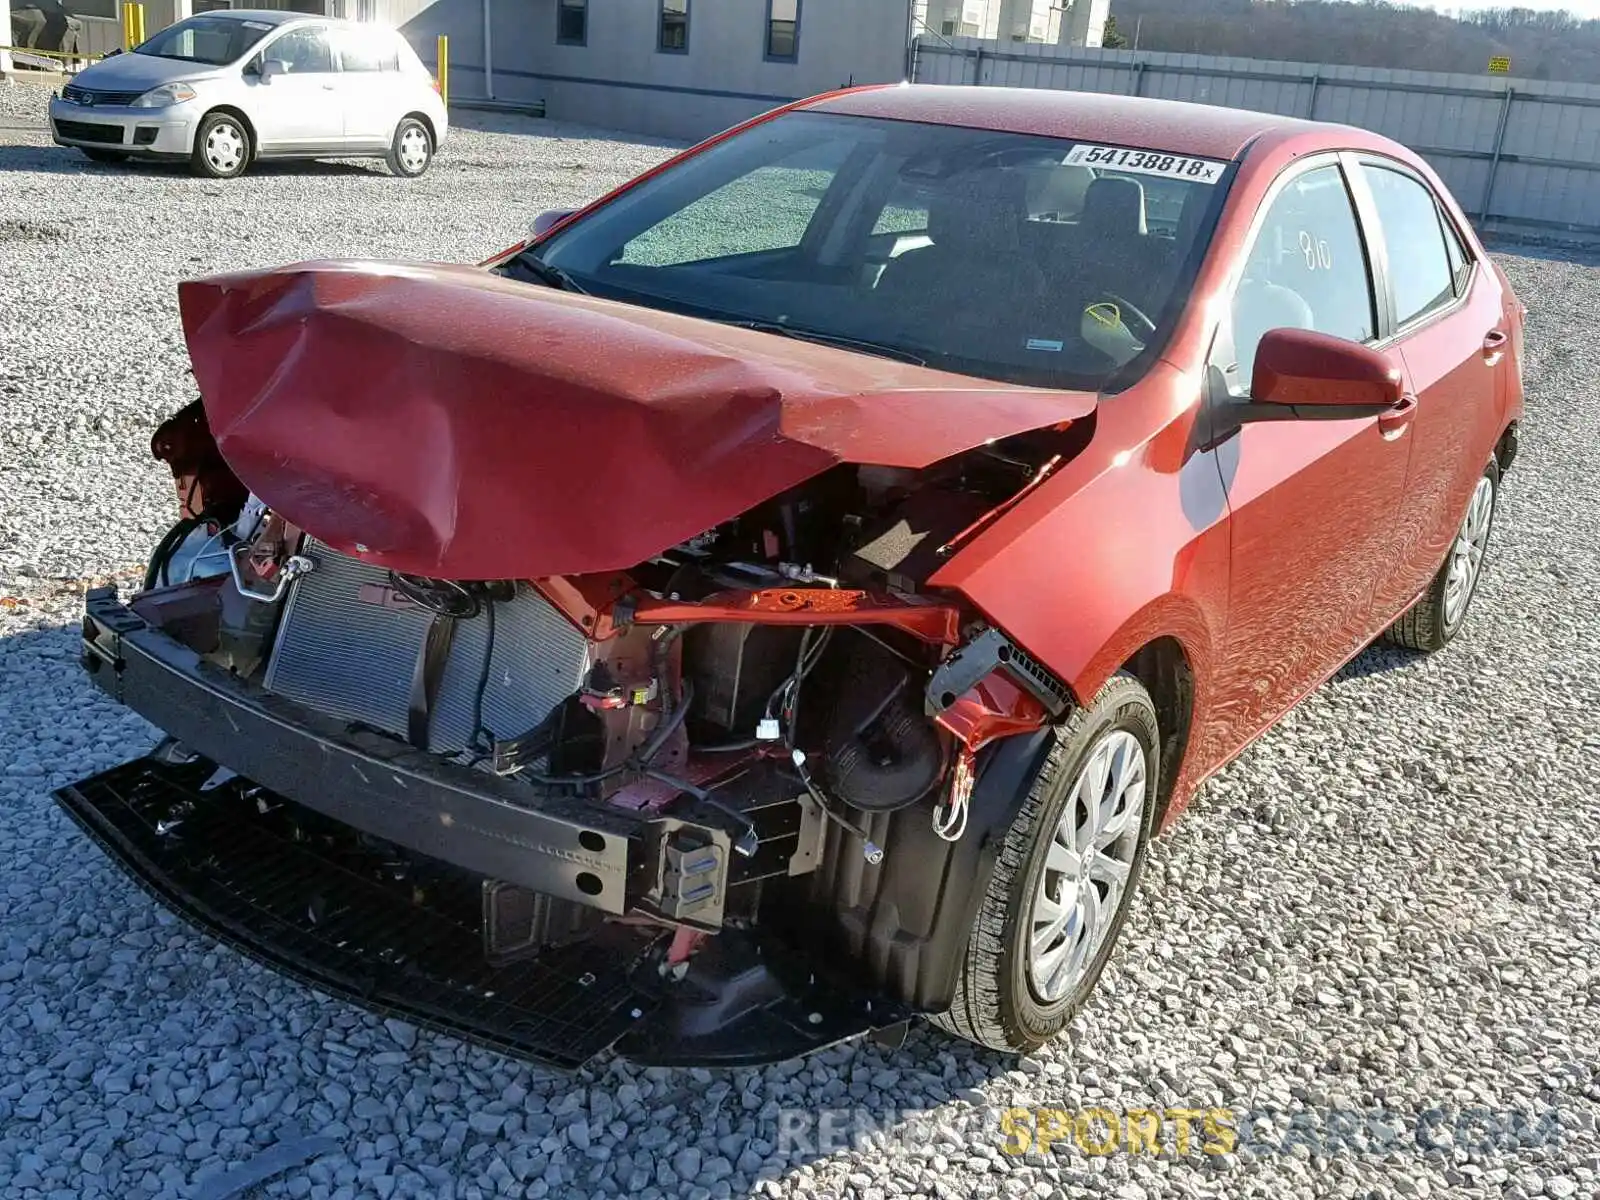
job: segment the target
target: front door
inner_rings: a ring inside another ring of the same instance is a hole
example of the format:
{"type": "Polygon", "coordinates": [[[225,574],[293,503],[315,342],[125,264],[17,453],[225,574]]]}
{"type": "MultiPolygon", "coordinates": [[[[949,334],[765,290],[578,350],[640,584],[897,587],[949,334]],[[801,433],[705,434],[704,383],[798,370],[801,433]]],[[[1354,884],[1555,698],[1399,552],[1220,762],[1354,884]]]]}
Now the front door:
{"type": "MultiPolygon", "coordinates": [[[[1217,431],[1230,509],[1230,600],[1218,693],[1221,727],[1210,734],[1230,756],[1373,637],[1374,582],[1392,568],[1400,536],[1398,524],[1412,443],[1404,425],[1367,418],[1265,421],[1217,431]]],[[[1247,255],[1247,264],[1214,347],[1209,374],[1213,395],[1248,396],[1256,346],[1269,329],[1284,327],[1312,329],[1362,343],[1376,342],[1380,330],[1372,270],[1343,165],[1332,155],[1295,167],[1270,198],[1247,255]]]]}
{"type": "Polygon", "coordinates": [[[326,25],[303,25],[290,29],[263,48],[259,59],[279,63],[279,73],[270,77],[252,76],[252,117],[263,154],[337,152],[344,148],[344,118],[339,96],[340,79],[326,25]]]}
{"type": "Polygon", "coordinates": [[[1488,263],[1477,263],[1442,211],[1428,183],[1393,160],[1365,157],[1360,168],[1368,186],[1386,254],[1386,276],[1392,283],[1395,334],[1391,348],[1404,364],[1408,387],[1418,398],[1410,471],[1399,520],[1402,539],[1393,571],[1381,582],[1374,606],[1380,614],[1396,615],[1426,587],[1444,559],[1499,432],[1499,388],[1508,363],[1509,333],[1502,308],[1501,285],[1488,263]]]}

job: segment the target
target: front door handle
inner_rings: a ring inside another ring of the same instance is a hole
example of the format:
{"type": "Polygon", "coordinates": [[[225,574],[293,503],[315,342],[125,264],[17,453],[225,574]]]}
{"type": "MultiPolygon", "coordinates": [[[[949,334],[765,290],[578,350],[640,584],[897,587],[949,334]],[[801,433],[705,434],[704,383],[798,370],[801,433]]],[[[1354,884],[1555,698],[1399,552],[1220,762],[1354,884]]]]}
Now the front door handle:
{"type": "Polygon", "coordinates": [[[1498,365],[1504,355],[1506,347],[1509,341],[1509,335],[1503,330],[1496,329],[1490,331],[1483,340],[1483,349],[1484,359],[1487,365],[1492,366],[1498,365]]]}
{"type": "Polygon", "coordinates": [[[1418,400],[1414,394],[1406,394],[1402,399],[1378,417],[1378,426],[1381,436],[1386,440],[1393,440],[1402,436],[1413,420],[1418,410],[1418,400]]]}

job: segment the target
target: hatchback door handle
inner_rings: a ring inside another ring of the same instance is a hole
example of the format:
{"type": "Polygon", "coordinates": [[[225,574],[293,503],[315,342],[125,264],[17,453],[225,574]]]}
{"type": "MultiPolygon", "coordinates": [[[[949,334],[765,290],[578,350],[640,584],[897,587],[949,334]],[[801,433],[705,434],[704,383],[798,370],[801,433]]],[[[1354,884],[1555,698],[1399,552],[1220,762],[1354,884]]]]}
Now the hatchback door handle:
{"type": "Polygon", "coordinates": [[[1408,393],[1389,409],[1381,414],[1377,420],[1380,433],[1385,440],[1393,440],[1403,435],[1413,420],[1418,410],[1418,401],[1416,395],[1408,393]]]}
{"type": "Polygon", "coordinates": [[[1483,340],[1483,352],[1486,363],[1490,366],[1496,366],[1504,356],[1505,348],[1509,341],[1509,336],[1505,331],[1496,329],[1489,332],[1483,340]]]}

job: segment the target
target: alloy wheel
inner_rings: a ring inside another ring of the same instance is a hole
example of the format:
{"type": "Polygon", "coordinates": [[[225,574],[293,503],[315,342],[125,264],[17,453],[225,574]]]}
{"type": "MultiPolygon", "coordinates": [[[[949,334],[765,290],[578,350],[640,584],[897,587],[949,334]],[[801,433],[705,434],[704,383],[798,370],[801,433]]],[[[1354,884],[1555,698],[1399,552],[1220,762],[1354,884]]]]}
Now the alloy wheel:
{"type": "Polygon", "coordinates": [[[1029,919],[1028,978],[1038,999],[1049,1004],[1065,998],[1078,986],[1109,935],[1124,899],[1138,848],[1147,789],[1146,754],[1139,740],[1124,729],[1108,731],[1093,748],[1073,785],[1065,808],[1049,844],[1029,919]]]}
{"type": "Polygon", "coordinates": [[[1452,628],[1459,622],[1476,587],[1487,546],[1494,508],[1494,484],[1487,475],[1479,479],[1471,500],[1467,515],[1451,548],[1449,565],[1446,576],[1443,603],[1445,624],[1452,628]]]}

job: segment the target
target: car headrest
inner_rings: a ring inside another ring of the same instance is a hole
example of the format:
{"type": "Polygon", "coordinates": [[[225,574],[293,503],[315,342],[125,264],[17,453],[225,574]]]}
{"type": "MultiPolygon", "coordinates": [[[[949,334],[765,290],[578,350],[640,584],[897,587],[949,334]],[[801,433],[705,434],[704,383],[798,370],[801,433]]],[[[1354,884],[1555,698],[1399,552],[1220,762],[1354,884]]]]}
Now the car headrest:
{"type": "Polygon", "coordinates": [[[1085,195],[1083,211],[1079,223],[1099,236],[1125,237],[1146,235],[1147,231],[1145,196],[1143,186],[1135,180],[1117,177],[1100,177],[1090,184],[1085,195]]]}
{"type": "Polygon", "coordinates": [[[946,180],[930,200],[928,233],[936,246],[949,250],[1000,252],[1014,252],[1020,244],[1022,227],[1028,219],[1027,179],[1023,171],[988,168],[953,176],[946,180]]]}

